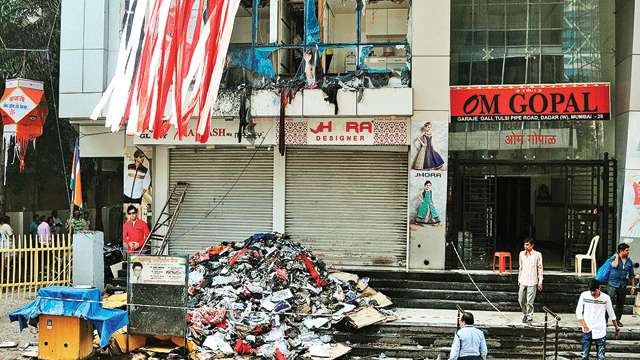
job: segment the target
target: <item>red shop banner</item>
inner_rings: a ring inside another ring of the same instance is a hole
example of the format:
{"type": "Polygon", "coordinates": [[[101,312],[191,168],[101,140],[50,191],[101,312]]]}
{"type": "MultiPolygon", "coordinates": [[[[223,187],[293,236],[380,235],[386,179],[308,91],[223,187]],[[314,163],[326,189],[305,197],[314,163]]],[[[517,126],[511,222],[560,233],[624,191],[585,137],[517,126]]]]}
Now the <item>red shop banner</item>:
{"type": "Polygon", "coordinates": [[[452,121],[459,122],[489,122],[512,121],[601,121],[610,119],[610,96],[609,83],[574,83],[572,84],[547,84],[513,85],[459,86],[451,86],[450,91],[451,113],[452,121]]]}

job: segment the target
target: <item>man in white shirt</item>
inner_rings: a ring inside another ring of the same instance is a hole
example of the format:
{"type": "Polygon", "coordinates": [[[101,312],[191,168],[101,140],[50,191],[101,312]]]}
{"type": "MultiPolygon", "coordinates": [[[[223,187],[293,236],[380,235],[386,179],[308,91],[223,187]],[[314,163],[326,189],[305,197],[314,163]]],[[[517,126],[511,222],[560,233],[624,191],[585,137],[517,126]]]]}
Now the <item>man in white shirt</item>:
{"type": "MultiPolygon", "coordinates": [[[[13,239],[14,235],[13,230],[9,224],[10,220],[9,216],[3,215],[5,216],[0,216],[0,248],[4,249],[8,249],[13,247],[13,239]]],[[[5,252],[3,257],[7,258],[11,257],[9,252],[5,252]]]]}
{"type": "Polygon", "coordinates": [[[523,314],[523,323],[533,322],[534,304],[537,290],[542,291],[543,272],[542,257],[541,253],[533,250],[534,242],[533,238],[525,238],[524,243],[524,250],[519,253],[519,274],[518,278],[519,288],[518,298],[523,314]]]}
{"type": "Polygon", "coordinates": [[[615,336],[619,337],[619,328],[610,298],[607,294],[600,291],[600,283],[594,279],[590,281],[589,291],[584,291],[580,296],[576,310],[576,316],[584,334],[582,338],[582,350],[581,355],[583,360],[588,360],[589,356],[591,343],[594,342],[596,347],[596,360],[605,360],[606,332],[607,322],[605,313],[611,318],[616,332],[615,336]]]}

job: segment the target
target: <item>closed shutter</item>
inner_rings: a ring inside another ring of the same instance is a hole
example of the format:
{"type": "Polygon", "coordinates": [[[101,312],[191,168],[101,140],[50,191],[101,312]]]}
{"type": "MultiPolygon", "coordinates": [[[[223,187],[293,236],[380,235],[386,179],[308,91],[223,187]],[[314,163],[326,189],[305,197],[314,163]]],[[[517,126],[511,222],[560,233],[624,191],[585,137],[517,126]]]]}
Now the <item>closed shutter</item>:
{"type": "Polygon", "coordinates": [[[286,161],[286,214],[285,223],[286,231],[293,239],[307,246],[326,262],[334,267],[345,268],[402,268],[406,263],[407,203],[407,152],[347,150],[337,150],[306,147],[288,149],[286,161]]]}
{"type": "Polygon", "coordinates": [[[272,231],[273,163],[273,152],[265,149],[256,150],[225,148],[220,149],[190,148],[170,149],[170,172],[169,177],[171,189],[180,180],[191,184],[184,201],[180,214],[169,240],[169,250],[171,254],[192,254],[196,251],[201,251],[218,242],[243,240],[257,232],[272,231]],[[211,211],[220,202],[216,209],[211,211]]]}

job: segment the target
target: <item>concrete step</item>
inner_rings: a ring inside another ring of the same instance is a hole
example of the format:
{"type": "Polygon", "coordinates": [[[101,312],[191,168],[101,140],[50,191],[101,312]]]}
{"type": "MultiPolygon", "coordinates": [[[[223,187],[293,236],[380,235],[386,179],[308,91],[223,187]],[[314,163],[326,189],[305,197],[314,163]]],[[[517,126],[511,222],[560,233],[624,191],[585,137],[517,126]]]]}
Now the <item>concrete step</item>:
{"type": "MultiPolygon", "coordinates": [[[[365,357],[375,358],[383,354],[386,358],[421,359],[447,359],[448,354],[455,330],[455,311],[445,310],[422,310],[398,309],[400,320],[349,332],[337,332],[334,336],[336,341],[349,342],[353,349],[349,356],[353,359],[365,357]]],[[[544,317],[540,314],[536,314],[536,323],[532,326],[519,323],[519,313],[510,313],[478,312],[476,317],[480,322],[478,326],[485,332],[490,359],[539,359],[543,357],[543,345],[544,329],[539,321],[544,317]]],[[[629,317],[629,326],[622,329],[620,338],[614,338],[614,333],[609,331],[607,345],[607,359],[640,359],[640,328],[638,317],[629,317]]],[[[578,359],[581,346],[581,333],[571,314],[560,314],[563,319],[558,329],[558,351],[561,359],[578,359]]],[[[546,355],[552,355],[554,350],[555,324],[548,330],[546,355]]]]}
{"type": "MultiPolygon", "coordinates": [[[[405,280],[391,279],[385,279],[371,278],[370,285],[375,288],[420,289],[447,290],[475,290],[476,288],[470,281],[464,282],[434,281],[405,280]]],[[[586,285],[582,284],[544,283],[544,292],[550,293],[561,292],[574,293],[584,291],[586,285]]],[[[516,282],[511,283],[495,282],[475,282],[482,291],[498,291],[517,292],[519,288],[516,282]]]]}
{"type": "MultiPolygon", "coordinates": [[[[438,271],[420,272],[413,272],[409,273],[405,272],[375,271],[360,271],[356,270],[351,272],[355,273],[362,277],[364,276],[378,280],[402,280],[425,281],[450,282],[469,282],[469,278],[466,272],[455,270],[438,271]]],[[[517,273],[509,274],[508,273],[501,276],[496,273],[488,271],[483,271],[479,272],[469,272],[476,283],[494,283],[517,284],[517,273]]],[[[579,277],[569,273],[554,273],[544,274],[544,284],[582,284],[587,286],[591,278],[588,276],[579,277]]]]}
{"type": "MultiPolygon", "coordinates": [[[[493,309],[479,293],[476,284],[486,297],[502,311],[519,311],[517,274],[500,276],[494,273],[486,271],[476,271],[468,274],[460,271],[434,271],[419,273],[373,271],[361,272],[355,271],[362,277],[370,277],[370,286],[386,294],[398,307],[418,308],[455,309],[456,304],[460,305],[469,310],[489,310],[493,309]],[[475,280],[475,285],[469,280],[469,275],[475,280]]],[[[574,312],[579,294],[587,288],[590,278],[561,273],[545,274],[544,291],[538,294],[536,298],[536,310],[541,311],[542,306],[546,306],[556,312],[574,312]]],[[[626,301],[625,314],[632,314],[634,300],[633,296],[627,296],[626,301]]]]}

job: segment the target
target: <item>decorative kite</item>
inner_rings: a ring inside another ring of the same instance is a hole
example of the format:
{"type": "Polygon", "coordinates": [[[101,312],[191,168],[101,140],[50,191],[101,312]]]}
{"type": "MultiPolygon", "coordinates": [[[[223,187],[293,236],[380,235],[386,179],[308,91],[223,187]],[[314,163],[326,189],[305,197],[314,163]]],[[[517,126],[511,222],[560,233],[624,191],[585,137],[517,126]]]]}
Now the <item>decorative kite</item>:
{"type": "Polygon", "coordinates": [[[43,129],[43,125],[48,113],[48,108],[44,94],[44,87],[42,82],[23,79],[11,79],[6,81],[5,91],[0,101],[0,112],[4,128],[5,158],[5,166],[7,161],[7,150],[12,138],[15,138],[14,146],[15,152],[19,160],[19,167],[20,171],[24,171],[26,154],[29,142],[42,135],[43,129]]]}
{"type": "Polygon", "coordinates": [[[179,137],[186,136],[189,121],[197,106],[197,141],[206,142],[209,135],[210,121],[217,96],[236,14],[241,0],[166,0],[144,1],[130,1],[125,20],[126,25],[120,43],[115,74],[91,116],[95,121],[106,108],[106,126],[115,132],[126,124],[126,133],[132,136],[149,129],[156,138],[166,135],[170,126],[176,127],[179,137]],[[170,115],[164,116],[168,105],[170,115]]]}

